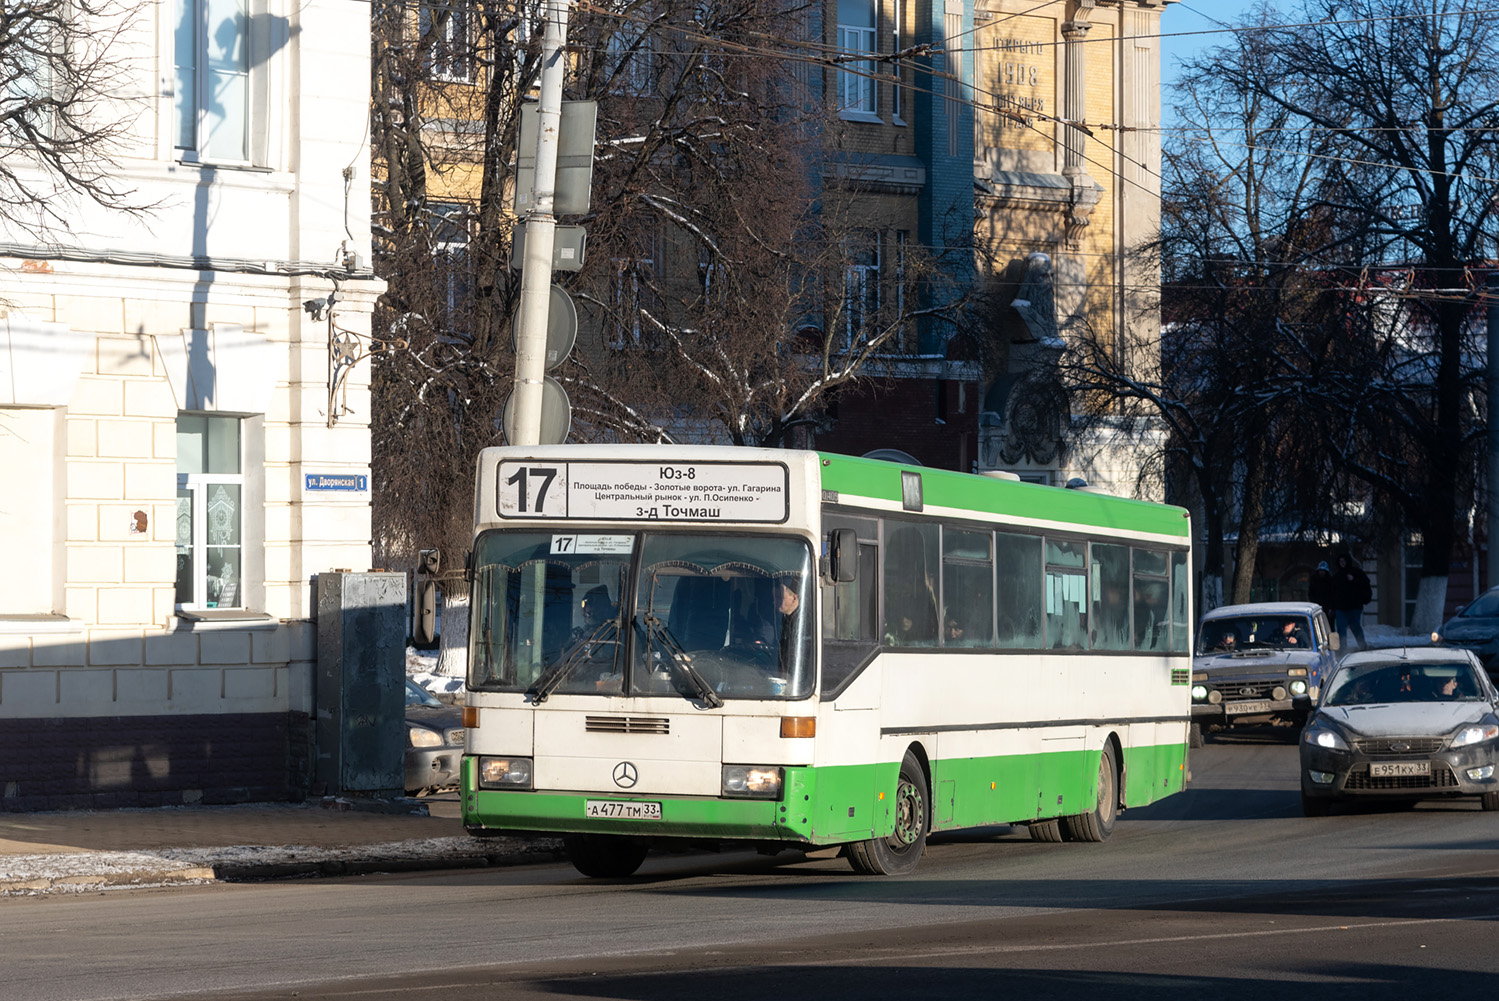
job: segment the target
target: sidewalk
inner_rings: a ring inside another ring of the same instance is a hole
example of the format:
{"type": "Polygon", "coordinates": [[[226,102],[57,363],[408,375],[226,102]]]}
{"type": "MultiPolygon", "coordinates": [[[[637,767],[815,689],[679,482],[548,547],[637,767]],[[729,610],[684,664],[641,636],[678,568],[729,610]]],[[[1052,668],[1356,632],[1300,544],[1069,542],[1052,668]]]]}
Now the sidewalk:
{"type": "Polygon", "coordinates": [[[417,800],[366,801],[331,797],[303,804],[260,804],[34,813],[0,813],[0,896],[205,882],[215,880],[252,880],[304,875],[336,875],[517,864],[558,859],[561,842],[472,838],[463,831],[456,794],[417,800]]]}

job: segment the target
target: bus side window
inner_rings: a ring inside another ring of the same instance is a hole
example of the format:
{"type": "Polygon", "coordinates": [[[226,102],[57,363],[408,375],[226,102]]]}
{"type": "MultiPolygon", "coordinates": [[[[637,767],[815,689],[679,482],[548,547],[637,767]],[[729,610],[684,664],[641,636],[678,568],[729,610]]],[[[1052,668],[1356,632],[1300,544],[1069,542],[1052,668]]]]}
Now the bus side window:
{"type": "Polygon", "coordinates": [[[995,540],[997,580],[997,646],[1002,649],[1039,649],[1042,645],[1041,619],[1043,570],[1041,537],[998,533],[995,540]]]}
{"type": "Polygon", "coordinates": [[[993,638],[994,570],[991,555],[991,535],[987,532],[943,528],[943,593],[944,609],[942,636],[944,647],[989,647],[993,638]]]}
{"type": "Polygon", "coordinates": [[[1084,649],[1087,644],[1088,620],[1085,543],[1048,539],[1046,543],[1046,575],[1045,590],[1046,612],[1046,643],[1052,649],[1084,649]]]}
{"type": "Polygon", "coordinates": [[[935,583],[932,576],[938,563],[937,548],[938,529],[936,525],[914,525],[886,521],[888,536],[884,555],[885,641],[892,646],[936,646],[938,633],[935,583]]]}

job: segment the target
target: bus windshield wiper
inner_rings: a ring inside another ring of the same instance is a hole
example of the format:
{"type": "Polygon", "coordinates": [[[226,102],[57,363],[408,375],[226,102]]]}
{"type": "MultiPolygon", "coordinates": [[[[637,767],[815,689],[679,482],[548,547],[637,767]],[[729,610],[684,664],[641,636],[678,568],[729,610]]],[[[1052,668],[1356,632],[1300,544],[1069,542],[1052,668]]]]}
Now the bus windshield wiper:
{"type": "Polygon", "coordinates": [[[645,613],[642,618],[647,630],[648,635],[656,639],[666,650],[668,660],[687,680],[700,699],[713,708],[720,708],[726,703],[691,664],[691,657],[683,648],[664,622],[651,613],[645,613]]]}
{"type": "Polygon", "coordinates": [[[542,704],[575,667],[589,657],[596,646],[606,643],[617,636],[618,624],[616,620],[611,619],[600,624],[591,635],[579,641],[568,656],[550,670],[538,678],[528,690],[526,694],[533,696],[534,704],[542,704]]]}

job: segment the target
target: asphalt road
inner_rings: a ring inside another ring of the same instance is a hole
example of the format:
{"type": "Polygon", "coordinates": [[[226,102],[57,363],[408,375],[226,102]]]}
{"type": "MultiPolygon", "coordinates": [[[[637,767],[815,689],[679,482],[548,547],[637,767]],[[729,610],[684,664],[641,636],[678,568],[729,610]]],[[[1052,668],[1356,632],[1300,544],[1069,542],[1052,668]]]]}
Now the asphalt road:
{"type": "Polygon", "coordinates": [[[227,1000],[360,998],[655,999],[864,998],[896,988],[926,999],[1093,992],[1116,998],[1409,998],[1469,988],[1491,992],[1499,964],[1499,817],[1465,802],[1302,819],[1296,789],[1296,747],[1275,733],[1220,740],[1193,753],[1190,790],[1149,808],[1127,811],[1107,844],[1039,844],[1021,829],[997,828],[934,839],[916,874],[896,880],[855,876],[842,859],[735,854],[654,857],[630,880],[586,880],[565,865],[252,885],[228,885],[0,900],[0,993],[10,1001],[72,1001],[180,997],[227,1000]]]}

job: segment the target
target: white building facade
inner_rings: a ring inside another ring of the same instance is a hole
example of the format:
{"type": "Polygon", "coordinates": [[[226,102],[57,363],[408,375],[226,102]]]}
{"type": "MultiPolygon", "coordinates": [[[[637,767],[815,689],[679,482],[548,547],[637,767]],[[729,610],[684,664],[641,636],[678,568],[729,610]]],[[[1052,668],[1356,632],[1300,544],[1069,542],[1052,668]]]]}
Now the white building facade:
{"type": "Polygon", "coordinates": [[[310,786],[316,574],[337,569],[366,570],[370,561],[369,315],[382,286],[369,270],[369,7],[336,0],[162,0],[139,7],[114,45],[131,84],[114,95],[131,128],[115,174],[145,211],[131,215],[58,194],[68,222],[46,234],[0,219],[0,526],[13,559],[0,581],[0,811],[302,798],[310,786]]]}

